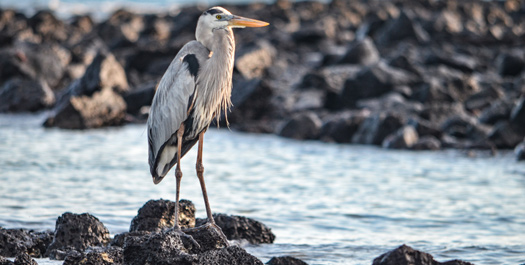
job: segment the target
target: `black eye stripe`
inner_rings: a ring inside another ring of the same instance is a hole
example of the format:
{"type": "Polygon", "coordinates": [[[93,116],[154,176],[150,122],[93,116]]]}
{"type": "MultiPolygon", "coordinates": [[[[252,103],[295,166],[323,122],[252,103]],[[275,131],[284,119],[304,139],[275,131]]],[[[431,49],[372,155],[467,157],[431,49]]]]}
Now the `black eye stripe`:
{"type": "Polygon", "coordinates": [[[221,10],[212,8],[213,9],[210,9],[204,12],[206,13],[203,14],[209,14],[213,15],[215,14],[222,13],[222,11],[221,10]]]}

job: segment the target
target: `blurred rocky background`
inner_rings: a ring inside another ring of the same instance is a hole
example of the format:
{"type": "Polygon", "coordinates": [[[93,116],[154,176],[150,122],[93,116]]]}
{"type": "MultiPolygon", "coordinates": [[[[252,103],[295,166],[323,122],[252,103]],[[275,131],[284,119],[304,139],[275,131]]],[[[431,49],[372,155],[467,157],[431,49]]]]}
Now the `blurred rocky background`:
{"type": "MultiPolygon", "coordinates": [[[[494,152],[498,149],[515,149],[519,160],[525,158],[525,3],[519,0],[497,1],[424,0],[358,1],[333,0],[329,3],[280,1],[273,4],[223,5],[233,13],[271,22],[269,27],[252,30],[235,29],[237,48],[232,97],[234,107],[229,115],[230,127],[240,131],[277,134],[284,137],[332,142],[377,145],[386,148],[425,150],[448,148],[487,150],[494,152]]],[[[139,14],[120,9],[105,20],[99,22],[86,15],[60,20],[50,11],[42,10],[29,17],[16,10],[0,9],[0,112],[31,112],[49,110],[49,116],[44,125],[70,129],[84,129],[146,121],[155,86],[180,48],[193,38],[197,20],[206,7],[188,6],[175,13],[139,14]]]]}

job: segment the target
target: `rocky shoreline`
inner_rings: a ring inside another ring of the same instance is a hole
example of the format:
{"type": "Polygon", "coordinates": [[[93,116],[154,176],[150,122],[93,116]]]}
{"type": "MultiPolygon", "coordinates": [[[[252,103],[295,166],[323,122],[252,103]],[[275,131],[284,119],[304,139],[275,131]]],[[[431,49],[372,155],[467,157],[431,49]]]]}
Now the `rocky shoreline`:
{"type": "MultiPolygon", "coordinates": [[[[67,212],[58,217],[54,232],[49,231],[39,232],[33,230],[0,228],[0,265],[38,265],[34,258],[49,258],[55,260],[63,260],[63,265],[85,264],[98,265],[121,264],[192,264],[206,265],[237,264],[263,264],[261,260],[246,252],[241,246],[243,241],[252,244],[272,244],[276,237],[269,228],[260,222],[246,217],[221,214],[214,214],[216,222],[229,240],[225,243],[215,230],[202,227],[206,220],[195,218],[195,207],[191,201],[183,200],[179,201],[181,211],[178,218],[185,233],[192,236],[193,240],[170,229],[174,222],[174,201],[162,200],[149,200],[132,220],[129,232],[118,234],[111,238],[108,230],[100,220],[89,213],[77,214],[67,212]],[[13,262],[4,257],[16,258],[13,262]]],[[[442,263],[435,260],[430,254],[415,250],[408,246],[404,245],[379,256],[373,260],[373,265],[409,264],[418,265],[471,265],[471,263],[455,260],[442,263]]],[[[264,264],[275,265],[306,265],[305,261],[289,256],[272,258],[264,264]]]]}
{"type": "MultiPolygon", "coordinates": [[[[447,148],[486,150],[494,153],[499,149],[515,149],[518,160],[525,160],[525,51],[525,7],[522,2],[514,0],[500,1],[422,1],[408,0],[370,1],[292,2],[281,0],[274,4],[226,5],[232,12],[268,21],[270,27],[254,30],[236,30],[237,49],[232,98],[234,107],[228,116],[231,128],[245,132],[273,133],[289,138],[332,142],[375,145],[387,148],[418,150],[435,150],[447,148]]],[[[120,9],[104,21],[96,22],[86,15],[60,21],[50,11],[41,11],[30,17],[14,10],[0,10],[0,112],[22,112],[53,109],[44,125],[70,129],[83,129],[122,125],[131,122],[143,122],[146,118],[156,84],[179,49],[188,41],[193,39],[196,22],[203,8],[188,5],[175,14],[136,14],[120,9]]]]}

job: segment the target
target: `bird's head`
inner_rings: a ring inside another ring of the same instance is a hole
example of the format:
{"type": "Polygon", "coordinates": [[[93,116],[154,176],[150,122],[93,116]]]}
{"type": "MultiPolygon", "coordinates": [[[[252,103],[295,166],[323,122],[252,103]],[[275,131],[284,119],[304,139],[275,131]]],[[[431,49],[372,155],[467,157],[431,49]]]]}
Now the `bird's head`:
{"type": "Polygon", "coordinates": [[[196,33],[197,33],[197,39],[199,38],[199,34],[211,34],[214,30],[219,29],[233,28],[256,27],[263,27],[269,25],[269,23],[262,21],[257,20],[234,15],[224,8],[216,6],[209,9],[203,12],[198,21],[196,33]]]}

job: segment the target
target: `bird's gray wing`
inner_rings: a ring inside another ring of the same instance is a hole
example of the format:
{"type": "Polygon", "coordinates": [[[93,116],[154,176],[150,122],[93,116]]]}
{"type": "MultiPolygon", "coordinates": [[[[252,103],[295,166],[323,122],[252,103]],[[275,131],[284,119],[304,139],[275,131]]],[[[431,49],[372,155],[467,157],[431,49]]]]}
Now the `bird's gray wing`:
{"type": "MultiPolygon", "coordinates": [[[[184,46],[178,53],[159,82],[150,110],[147,125],[148,129],[149,159],[150,170],[155,184],[159,183],[175,163],[174,159],[177,153],[176,139],[176,134],[180,126],[188,117],[188,112],[193,100],[196,84],[196,80],[199,70],[200,65],[208,58],[210,51],[199,42],[195,41],[191,41],[184,46]]],[[[189,148],[194,145],[196,140],[189,148]]]]}

